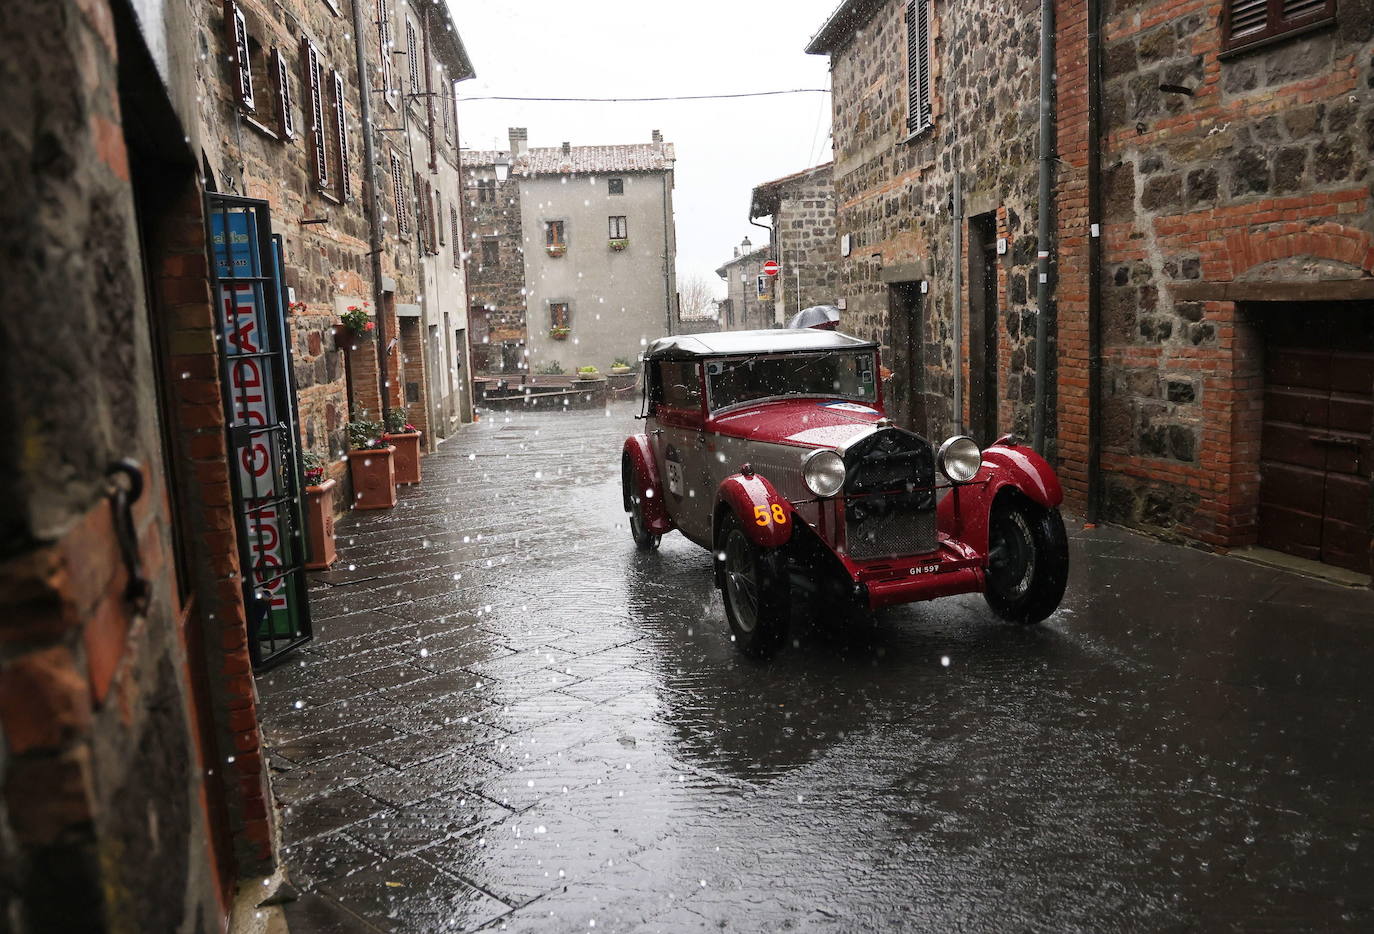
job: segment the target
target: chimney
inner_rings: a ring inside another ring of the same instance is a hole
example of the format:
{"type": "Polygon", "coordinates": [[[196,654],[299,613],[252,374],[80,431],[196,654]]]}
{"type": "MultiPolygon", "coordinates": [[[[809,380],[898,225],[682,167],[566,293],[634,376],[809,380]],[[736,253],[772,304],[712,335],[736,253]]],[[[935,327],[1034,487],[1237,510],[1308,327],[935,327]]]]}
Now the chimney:
{"type": "Polygon", "coordinates": [[[566,156],[570,155],[570,142],[564,141],[562,144],[562,153],[566,156]]]}
{"type": "Polygon", "coordinates": [[[656,129],[652,131],[652,140],[654,144],[660,144],[663,142],[663,138],[662,134],[660,130],[656,129]]]}
{"type": "Polygon", "coordinates": [[[527,128],[521,127],[512,127],[508,130],[510,150],[512,160],[517,159],[527,154],[528,150],[528,133],[527,128]]]}

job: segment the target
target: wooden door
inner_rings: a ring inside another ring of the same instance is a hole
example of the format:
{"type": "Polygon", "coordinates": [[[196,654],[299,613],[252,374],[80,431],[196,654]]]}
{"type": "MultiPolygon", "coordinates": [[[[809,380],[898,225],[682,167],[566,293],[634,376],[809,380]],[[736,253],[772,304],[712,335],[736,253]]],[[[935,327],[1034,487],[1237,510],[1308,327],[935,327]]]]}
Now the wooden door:
{"type": "Polygon", "coordinates": [[[1261,454],[1260,543],[1267,547],[1363,573],[1370,572],[1371,473],[1374,469],[1374,329],[1367,317],[1348,314],[1293,315],[1270,327],[1266,352],[1264,414],[1261,454]]]}

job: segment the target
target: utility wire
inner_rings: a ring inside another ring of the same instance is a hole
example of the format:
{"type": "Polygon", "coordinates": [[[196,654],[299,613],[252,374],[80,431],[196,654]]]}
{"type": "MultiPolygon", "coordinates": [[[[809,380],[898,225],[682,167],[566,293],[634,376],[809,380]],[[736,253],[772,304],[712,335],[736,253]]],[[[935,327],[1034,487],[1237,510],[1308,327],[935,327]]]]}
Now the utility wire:
{"type": "Polygon", "coordinates": [[[475,101],[521,101],[544,102],[651,102],[730,99],[772,96],[801,93],[830,93],[829,89],[800,88],[792,89],[721,94],[645,97],[561,97],[491,96],[456,97],[459,103],[475,101]]]}

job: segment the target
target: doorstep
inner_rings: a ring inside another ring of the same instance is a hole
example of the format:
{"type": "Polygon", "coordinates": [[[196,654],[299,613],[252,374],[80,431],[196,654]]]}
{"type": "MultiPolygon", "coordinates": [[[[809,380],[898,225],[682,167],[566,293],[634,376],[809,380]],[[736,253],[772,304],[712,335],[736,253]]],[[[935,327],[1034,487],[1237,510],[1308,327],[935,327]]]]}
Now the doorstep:
{"type": "Polygon", "coordinates": [[[1257,546],[1247,546],[1228,550],[1230,555],[1249,562],[1290,571],[1298,574],[1349,587],[1366,589],[1371,587],[1371,576],[1320,562],[1257,546]]]}

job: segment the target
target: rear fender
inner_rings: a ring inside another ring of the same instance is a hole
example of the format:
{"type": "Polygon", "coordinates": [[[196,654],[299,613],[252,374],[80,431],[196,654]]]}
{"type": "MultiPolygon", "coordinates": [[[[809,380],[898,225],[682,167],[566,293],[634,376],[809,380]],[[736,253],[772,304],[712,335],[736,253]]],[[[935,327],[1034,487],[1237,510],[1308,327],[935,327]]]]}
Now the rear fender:
{"type": "Polygon", "coordinates": [[[622,466],[630,479],[622,485],[623,505],[626,512],[631,510],[631,488],[639,495],[644,519],[650,531],[661,535],[673,530],[675,526],[667,514],[661,485],[650,445],[646,435],[638,434],[628,437],[623,447],[622,466]]]}
{"type": "Polygon", "coordinates": [[[713,543],[723,507],[734,513],[751,542],[762,548],[778,548],[790,542],[795,516],[790,501],[779,493],[767,479],[758,475],[734,474],[722,481],[717,491],[713,543]]]}
{"type": "Polygon", "coordinates": [[[1062,488],[1053,468],[1031,448],[1004,439],[984,450],[982,467],[972,482],[957,486],[939,502],[937,513],[938,528],[941,532],[966,544],[985,557],[988,547],[988,532],[991,510],[998,496],[1005,491],[1014,491],[1046,509],[1059,507],[1063,500],[1062,488]]]}

